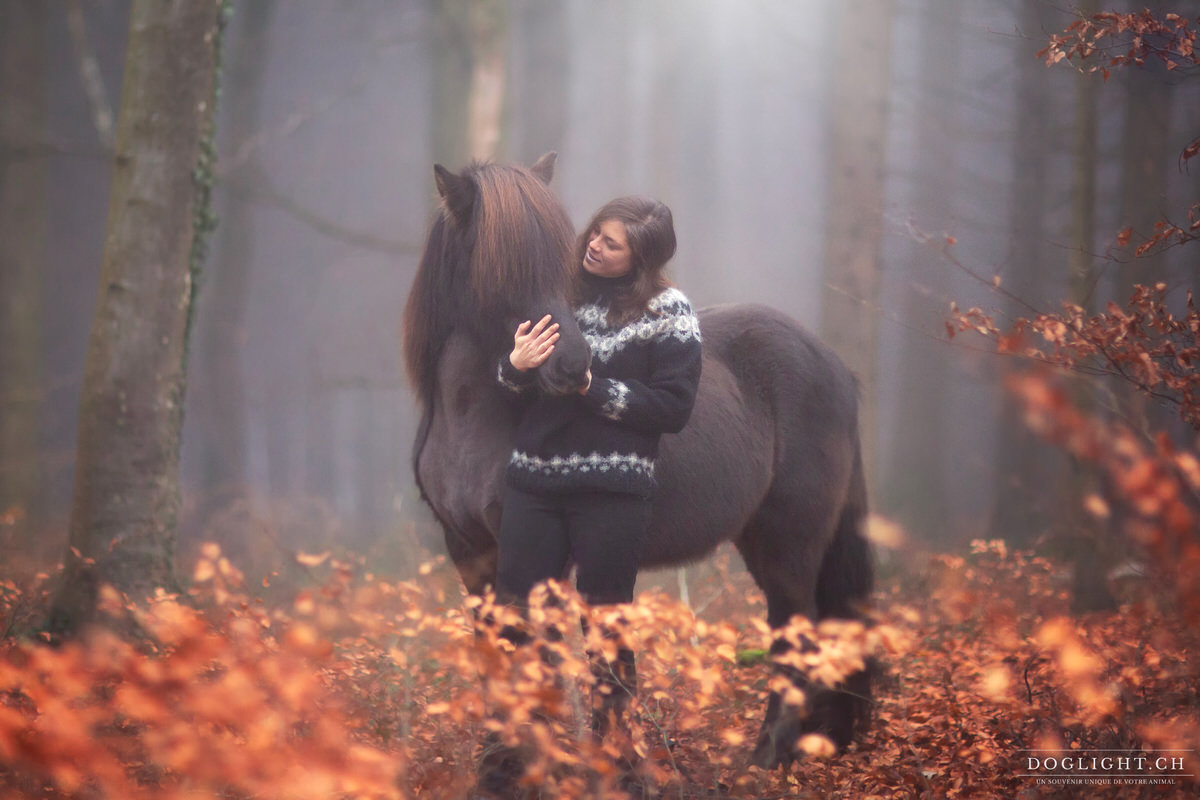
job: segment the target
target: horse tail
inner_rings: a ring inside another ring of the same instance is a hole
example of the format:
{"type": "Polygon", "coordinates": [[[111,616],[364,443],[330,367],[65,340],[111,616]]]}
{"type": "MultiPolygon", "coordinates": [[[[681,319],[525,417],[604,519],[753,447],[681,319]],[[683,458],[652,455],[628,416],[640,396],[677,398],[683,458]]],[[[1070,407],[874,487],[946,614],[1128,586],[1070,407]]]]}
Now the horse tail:
{"type": "MultiPolygon", "coordinates": [[[[874,584],[874,571],[871,551],[864,530],[868,508],[866,486],[860,447],[856,441],[854,468],[835,536],[823,557],[817,585],[817,609],[819,618],[831,617],[853,619],[861,617],[866,610],[874,584]]],[[[872,683],[879,665],[870,657],[865,668],[847,677],[837,692],[828,699],[833,720],[832,735],[839,747],[848,746],[856,732],[865,731],[870,725],[872,714],[872,683]]]]}
{"type": "Polygon", "coordinates": [[[861,449],[856,436],[854,463],[852,474],[834,538],[823,557],[817,583],[816,596],[818,618],[833,617],[851,619],[860,618],[874,587],[874,571],[871,551],[864,530],[868,508],[866,485],[861,449]]]}

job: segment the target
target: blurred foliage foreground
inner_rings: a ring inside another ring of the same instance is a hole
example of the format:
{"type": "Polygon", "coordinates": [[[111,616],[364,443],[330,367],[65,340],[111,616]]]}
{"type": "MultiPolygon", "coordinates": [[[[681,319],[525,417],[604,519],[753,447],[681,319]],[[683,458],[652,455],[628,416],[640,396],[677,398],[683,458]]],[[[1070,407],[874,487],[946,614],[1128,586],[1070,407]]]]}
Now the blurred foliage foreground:
{"type": "Polygon", "coordinates": [[[37,633],[56,575],[9,562],[0,576],[0,797],[81,798],[451,798],[472,796],[483,747],[519,747],[527,756],[522,791],[531,797],[622,797],[618,785],[660,798],[1195,797],[1200,740],[1200,461],[1194,455],[1083,414],[1053,384],[1028,374],[1012,383],[1030,426],[1067,450],[1104,490],[1079,501],[1129,556],[1110,576],[1121,605],[1111,612],[1072,616],[1065,565],[994,542],[976,541],[966,554],[919,555],[895,526],[873,519],[866,533],[891,553],[869,623],[810,624],[799,618],[783,634],[799,643],[772,668],[761,597],[746,574],[719,567],[693,592],[694,608],[649,591],[631,605],[588,610],[567,590],[535,594],[526,625],[534,646],[515,647],[497,634],[509,611],[463,594],[451,569],[435,558],[410,581],[389,582],[369,572],[361,559],[298,555],[307,586],[263,583],[259,598],[215,543],[201,548],[186,596],[162,594],[137,605],[109,590],[102,599],[112,624],[55,647],[37,633]],[[841,755],[820,735],[802,737],[792,766],[767,772],[748,764],[770,690],[802,710],[807,696],[781,676],[798,672],[831,685],[868,662],[877,664],[873,725],[841,755]],[[596,743],[589,732],[592,671],[588,651],[616,656],[615,630],[637,651],[640,690],[627,730],[596,743]],[[1131,773],[1088,760],[1114,753],[1140,761],[1131,773]]]}
{"type": "MultiPolygon", "coordinates": [[[[137,607],[107,595],[108,612],[141,626],[137,645],[104,628],[58,648],[12,633],[32,618],[52,578],[43,574],[26,586],[0,583],[0,621],[10,629],[0,651],[0,796],[108,798],[246,797],[283,798],[469,797],[482,741],[500,739],[535,750],[526,780],[546,797],[615,797],[617,744],[595,745],[587,731],[588,648],[613,645],[585,640],[577,599],[531,611],[529,626],[536,633],[557,625],[567,636],[547,643],[560,657],[549,660],[497,637],[481,600],[458,594],[448,569],[431,563],[416,582],[389,583],[336,559],[309,558],[323,582],[280,603],[253,599],[235,567],[209,544],[194,568],[194,587],[187,598],[163,595],[137,607]]],[[[634,605],[601,611],[635,643],[641,688],[631,737],[647,797],[996,797],[1079,796],[1080,787],[1041,783],[1027,776],[1027,751],[1035,749],[1191,749],[1184,772],[1193,774],[1200,729],[1196,627],[1172,624],[1169,600],[1136,579],[1120,612],[1071,619],[1061,571],[1051,563],[993,542],[976,542],[967,555],[923,557],[884,582],[873,625],[804,627],[800,631],[821,644],[803,666],[815,677],[835,678],[871,655],[881,662],[873,727],[849,751],[837,756],[819,736],[801,740],[802,756],[790,769],[767,772],[747,764],[772,678],[762,653],[769,645],[760,598],[744,574],[722,570],[695,595],[710,595],[704,619],[658,592],[644,593],[634,605]]],[[[1194,797],[1196,778],[1180,777],[1165,785],[1087,786],[1088,796],[1194,797]]]]}

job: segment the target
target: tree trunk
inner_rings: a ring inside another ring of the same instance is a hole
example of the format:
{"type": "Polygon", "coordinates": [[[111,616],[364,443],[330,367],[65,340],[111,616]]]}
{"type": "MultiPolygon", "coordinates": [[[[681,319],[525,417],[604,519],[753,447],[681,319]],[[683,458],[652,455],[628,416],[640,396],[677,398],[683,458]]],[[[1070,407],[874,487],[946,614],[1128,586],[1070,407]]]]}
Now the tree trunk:
{"type": "Polygon", "coordinates": [[[822,336],[858,376],[863,387],[860,426],[864,461],[869,481],[873,480],[877,437],[877,392],[878,310],[881,300],[880,246],[882,237],[887,125],[893,3],[889,0],[860,0],[843,4],[836,53],[855,53],[836,71],[832,125],[825,263],[824,313],[821,324],[822,336]]]}
{"type": "Polygon", "coordinates": [[[46,207],[46,171],[43,157],[19,153],[44,135],[46,87],[42,43],[47,13],[41,0],[18,0],[0,5],[0,518],[10,513],[32,525],[38,510],[41,373],[42,278],[46,207]]]}
{"type": "MultiPolygon", "coordinates": [[[[1097,95],[1100,78],[1097,74],[1081,73],[1077,77],[1071,198],[1071,246],[1069,251],[1070,301],[1091,314],[1096,304],[1093,259],[1095,224],[1097,145],[1097,95]]],[[[1076,465],[1068,479],[1070,525],[1075,534],[1069,544],[1073,566],[1072,607],[1078,614],[1106,610],[1116,607],[1116,601],[1108,587],[1106,575],[1109,559],[1104,552],[1111,543],[1082,510],[1082,499],[1088,490],[1089,479],[1076,465]]],[[[1092,386],[1083,380],[1076,383],[1075,403],[1082,408],[1090,411],[1095,405],[1092,386]]],[[[1097,0],[1081,0],[1079,10],[1080,16],[1089,17],[1097,12],[1097,0]]]]}
{"type": "Polygon", "coordinates": [[[473,0],[470,8],[469,21],[471,34],[472,70],[468,104],[468,131],[470,156],[474,159],[485,160],[496,158],[500,152],[504,117],[507,77],[507,39],[509,23],[509,10],[505,0],[473,0]]]}
{"type": "Polygon", "coordinates": [[[75,485],[64,579],[54,601],[49,624],[54,632],[69,633],[95,618],[98,586],[108,583],[138,601],[158,587],[175,588],[174,556],[179,497],[179,448],[185,386],[187,345],[196,274],[203,260],[205,238],[211,227],[212,140],[218,55],[225,9],[213,0],[134,0],[118,120],[108,222],[97,306],[87,352],[80,405],[75,485]]]}
{"type": "MultiPolygon", "coordinates": [[[[1045,276],[1052,273],[1044,253],[1047,237],[1045,228],[1047,187],[1050,103],[1046,64],[1034,55],[1049,31],[1050,11],[1041,0],[1021,0],[1020,33],[1031,45],[1018,50],[1016,67],[1017,79],[1016,135],[1012,153],[1014,175],[1011,188],[1007,267],[1002,284],[1006,290],[1030,306],[1008,303],[1008,318],[1028,317],[1043,298],[1045,276]]],[[[1018,547],[1030,547],[1050,523],[1044,487],[1051,485],[1048,465],[1061,466],[1061,453],[1043,443],[1025,426],[1017,399],[998,385],[1003,404],[996,445],[996,493],[991,525],[993,534],[1018,547]]]]}
{"type": "MultiPolygon", "coordinates": [[[[1076,76],[1076,100],[1072,167],[1070,248],[1068,261],[1070,281],[1070,302],[1091,310],[1095,302],[1092,250],[1094,245],[1097,145],[1097,89],[1099,78],[1096,74],[1082,73],[1076,76]]],[[[1081,0],[1080,15],[1088,16],[1095,13],[1096,0],[1081,0]]]]}
{"type": "Polygon", "coordinates": [[[435,17],[436,32],[435,71],[437,76],[434,103],[434,161],[448,166],[461,164],[469,158],[480,159],[496,158],[500,148],[504,115],[507,72],[507,41],[509,14],[508,4],[502,0],[445,0],[436,4],[435,17]]]}
{"type": "MultiPolygon", "coordinates": [[[[907,246],[906,279],[901,286],[901,319],[924,335],[906,335],[902,340],[896,403],[902,424],[897,424],[888,473],[891,500],[901,521],[914,533],[938,544],[948,544],[947,459],[951,457],[948,439],[951,388],[948,376],[949,347],[945,342],[946,300],[928,287],[937,287],[946,277],[936,251],[925,244],[914,243],[907,246]]],[[[953,133],[962,114],[958,103],[962,4],[926,0],[920,12],[920,36],[917,96],[915,102],[916,145],[912,207],[918,226],[939,237],[951,230],[954,214],[957,145],[953,133]]]]}
{"type": "MultiPolygon", "coordinates": [[[[1177,153],[1168,153],[1168,139],[1171,131],[1172,103],[1171,77],[1162,62],[1153,57],[1140,65],[1128,65],[1120,75],[1125,83],[1126,106],[1122,148],[1120,228],[1132,228],[1130,243],[1120,254],[1120,267],[1117,272],[1113,300],[1120,305],[1128,304],[1136,284],[1151,285],[1168,278],[1167,257],[1159,252],[1137,257],[1136,249],[1154,234],[1156,223],[1170,216],[1168,200],[1168,169],[1174,168],[1177,153]]],[[[1151,402],[1147,395],[1123,379],[1113,379],[1113,389],[1128,417],[1145,432],[1168,430],[1178,421],[1177,411],[1162,404],[1151,402]]],[[[1149,9],[1161,19],[1168,10],[1160,4],[1149,4],[1149,9]]]]}
{"type": "Polygon", "coordinates": [[[562,151],[567,130],[568,84],[570,72],[570,44],[568,39],[567,8],[560,0],[527,0],[520,4],[520,12],[512,21],[514,38],[511,54],[513,76],[509,93],[508,111],[520,110],[519,116],[511,116],[505,127],[509,134],[508,157],[527,164],[532,163],[546,151],[562,151]]]}
{"type": "MultiPolygon", "coordinates": [[[[1125,83],[1126,108],[1122,152],[1121,193],[1121,228],[1131,227],[1134,232],[1128,247],[1123,254],[1113,299],[1121,305],[1129,301],[1135,283],[1151,285],[1165,275],[1165,259],[1160,256],[1135,257],[1136,248],[1155,233],[1155,224],[1167,216],[1167,170],[1176,166],[1175,153],[1168,153],[1168,137],[1171,131],[1172,93],[1169,73],[1159,59],[1151,58],[1141,65],[1129,65],[1123,69],[1121,76],[1125,83]]],[[[1149,4],[1149,8],[1161,19],[1168,9],[1158,4],[1149,4]]]]}

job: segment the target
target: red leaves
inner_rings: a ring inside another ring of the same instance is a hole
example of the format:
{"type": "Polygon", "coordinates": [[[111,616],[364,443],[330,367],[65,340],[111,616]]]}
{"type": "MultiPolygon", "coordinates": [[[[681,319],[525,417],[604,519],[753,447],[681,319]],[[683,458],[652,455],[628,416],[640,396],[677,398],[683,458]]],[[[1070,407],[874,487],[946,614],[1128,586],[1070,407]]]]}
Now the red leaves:
{"type": "Polygon", "coordinates": [[[235,593],[237,572],[211,547],[197,573],[206,579],[198,598],[204,609],[164,596],[133,612],[153,643],[137,649],[102,628],[84,640],[56,650],[30,646],[9,647],[0,658],[0,692],[27,700],[22,714],[0,714],[0,756],[26,774],[41,775],[66,794],[87,787],[88,796],[131,798],[189,797],[224,794],[323,798],[351,793],[364,798],[400,797],[395,783],[404,760],[357,744],[344,699],[329,690],[318,669],[332,647],[310,623],[275,620],[235,593]],[[283,634],[278,640],[272,632],[277,626],[283,634]]]}
{"type": "MultiPolygon", "coordinates": [[[[1191,142],[1181,153],[1181,160],[1185,162],[1200,154],[1200,136],[1191,142]]],[[[1196,228],[1195,218],[1195,214],[1193,214],[1193,228],[1196,228]]],[[[1193,213],[1197,208],[1193,207],[1193,213]]]]}
{"type": "MultiPolygon", "coordinates": [[[[894,763],[928,778],[928,796],[1034,796],[1037,786],[1021,778],[1023,749],[1064,749],[1195,748],[1200,739],[1200,708],[1191,689],[1200,675],[1195,629],[1169,611],[1157,611],[1143,599],[1111,614],[1079,620],[1068,617],[1067,583],[1060,566],[992,542],[975,542],[970,555],[935,557],[922,578],[923,593],[911,596],[924,620],[898,678],[908,686],[898,697],[886,695],[879,709],[892,738],[880,743],[894,763]]],[[[1120,797],[1186,796],[1196,788],[1192,785],[1122,787],[1120,797]]],[[[913,775],[890,775],[893,785],[913,775]]]]}
{"type": "Polygon", "coordinates": [[[1049,66],[1065,61],[1074,61],[1083,72],[1100,72],[1106,81],[1111,67],[1144,64],[1147,58],[1156,58],[1162,61],[1168,70],[1200,63],[1195,50],[1196,32],[1193,21],[1171,12],[1160,18],[1148,10],[1130,13],[1104,12],[1076,20],[1060,35],[1051,35],[1048,46],[1037,54],[1049,66]]]}
{"type": "Polygon", "coordinates": [[[1160,221],[1155,223],[1154,233],[1136,248],[1135,253],[1139,257],[1171,247],[1183,244],[1200,238],[1200,204],[1196,204],[1189,211],[1189,222],[1186,230],[1178,225],[1167,221],[1160,221]]]}
{"type": "MultiPolygon", "coordinates": [[[[589,652],[615,660],[619,643],[636,649],[641,687],[628,746],[642,758],[642,776],[661,790],[691,794],[724,785],[735,796],[789,795],[833,748],[824,736],[807,736],[798,746],[813,759],[793,773],[749,771],[744,763],[761,721],[770,667],[765,656],[772,635],[761,620],[761,602],[745,575],[720,572],[721,586],[692,588],[733,615],[708,621],[659,594],[644,594],[635,605],[588,610],[574,593],[559,589],[536,595],[527,621],[483,598],[450,608],[420,586],[358,578],[326,559],[329,582],[271,607],[244,596],[239,572],[212,546],[202,549],[193,603],[165,595],[142,607],[118,603],[121,612],[134,614],[153,644],[141,650],[106,632],[60,650],[27,645],[0,651],[0,758],[10,771],[0,771],[0,794],[16,780],[48,783],[61,796],[81,791],[97,797],[148,798],[227,794],[263,797],[331,797],[464,796],[474,781],[478,745],[488,730],[508,744],[529,746],[528,780],[552,797],[598,796],[588,784],[615,789],[614,743],[595,744],[587,735],[589,692],[597,679],[589,652]],[[498,632],[505,624],[525,626],[533,644],[516,648],[498,632]],[[764,653],[743,666],[738,654],[764,653]],[[578,624],[583,615],[590,619],[586,635],[578,624]]],[[[889,625],[813,625],[798,621],[796,629],[816,644],[802,664],[814,677],[833,682],[874,654],[895,653],[905,637],[889,625]]]]}
{"type": "Polygon", "coordinates": [[[947,327],[951,333],[972,330],[995,340],[997,352],[1021,355],[1046,364],[1092,375],[1107,374],[1122,378],[1143,392],[1177,405],[1182,419],[1200,429],[1200,373],[1193,366],[1200,363],[1200,315],[1188,291],[1184,316],[1178,318],[1168,305],[1167,286],[1161,282],[1152,287],[1138,286],[1126,308],[1111,304],[1105,312],[1089,317],[1079,306],[1064,304],[1062,313],[1037,315],[1031,319],[1017,319],[1007,333],[1000,330],[992,318],[976,307],[962,313],[953,305],[947,327]],[[1034,345],[1030,333],[1039,337],[1047,346],[1034,345]]]}
{"type": "MultiPolygon", "coordinates": [[[[1046,439],[1060,444],[1084,466],[1098,472],[1104,496],[1085,498],[1084,505],[1094,516],[1117,521],[1130,541],[1146,555],[1156,572],[1159,590],[1172,594],[1186,625],[1200,625],[1200,493],[1200,462],[1193,453],[1178,451],[1164,434],[1149,442],[1120,423],[1102,421],[1083,413],[1070,401],[1065,391],[1041,375],[1018,375],[1009,384],[1023,404],[1028,425],[1046,439]]],[[[1189,395],[1189,413],[1195,414],[1194,395],[1189,395]]]]}
{"type": "MultiPolygon", "coordinates": [[[[640,756],[642,776],[662,797],[1016,797],[1031,784],[1019,777],[1018,751],[1035,747],[1144,745],[1195,749],[1200,738],[1193,687],[1199,678],[1195,627],[1131,608],[1084,622],[1068,619],[1061,567],[993,541],[979,541],[965,554],[926,558],[881,589],[880,615],[871,625],[793,622],[782,635],[808,644],[778,657],[815,679],[834,681],[872,656],[881,665],[873,727],[847,752],[833,757],[829,741],[817,733],[799,740],[800,761],[788,769],[765,772],[745,763],[758,732],[771,673],[767,659],[738,656],[767,649],[774,636],[761,620],[761,601],[744,573],[722,573],[720,586],[693,585],[694,596],[724,609],[707,619],[657,593],[645,593],[632,605],[589,612],[572,592],[559,589],[537,596],[527,622],[484,599],[446,604],[429,586],[359,577],[326,562],[327,583],[271,606],[251,602],[221,571],[219,551],[205,552],[214,573],[189,604],[165,596],[136,612],[158,646],[140,650],[108,633],[58,650],[9,643],[0,654],[0,792],[17,786],[54,784],[41,795],[145,798],[229,795],[252,797],[467,797],[484,733],[530,748],[528,783],[550,797],[616,796],[615,743],[595,744],[587,734],[588,696],[595,678],[587,653],[611,651],[622,641],[637,650],[640,688],[628,747],[640,756]],[[515,648],[498,631],[506,623],[526,625],[533,643],[515,648]],[[586,614],[591,619],[586,635],[577,622],[586,614]]],[[[1026,393],[1048,407],[1046,425],[1053,430],[1062,398],[1049,386],[1026,393]]],[[[1171,452],[1180,473],[1200,487],[1200,461],[1171,452]]],[[[1130,489],[1151,494],[1158,474],[1136,472],[1130,489]]],[[[1143,797],[1173,797],[1169,790],[1153,785],[1143,797]]],[[[881,539],[903,543],[904,532],[889,530],[881,539]]],[[[1194,570],[1199,554],[1180,555],[1194,570]]],[[[800,707],[808,698],[788,695],[800,707]]]]}

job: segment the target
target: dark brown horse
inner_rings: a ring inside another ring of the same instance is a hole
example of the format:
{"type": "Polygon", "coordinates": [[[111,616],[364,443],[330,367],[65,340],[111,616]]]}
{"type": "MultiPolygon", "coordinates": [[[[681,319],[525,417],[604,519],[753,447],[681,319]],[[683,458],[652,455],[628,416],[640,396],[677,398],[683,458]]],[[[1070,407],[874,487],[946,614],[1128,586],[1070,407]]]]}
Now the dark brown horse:
{"type": "MultiPolygon", "coordinates": [[[[769,625],[778,629],[797,613],[813,619],[857,617],[873,586],[870,553],[861,531],[867,504],[859,444],[856,380],[840,360],[811,334],[780,312],[758,305],[725,305],[700,311],[704,367],[697,401],[686,429],[664,437],[656,470],[659,487],[640,567],[680,565],[706,557],[721,541],[732,541],[767,600],[769,625]]],[[[495,384],[498,359],[510,349],[518,322],[552,313],[562,335],[550,359],[538,370],[541,391],[562,393],[582,385],[590,354],[567,303],[581,265],[572,263],[574,234],[565,210],[548,187],[555,157],[551,152],[532,167],[474,163],[459,175],[435,165],[435,181],[444,206],[431,228],[405,312],[404,347],[407,368],[424,410],[413,453],[417,484],[444,529],[448,551],[469,592],[482,593],[494,581],[504,468],[511,453],[516,413],[495,384]]],[[[794,742],[803,731],[822,730],[844,747],[865,718],[870,681],[862,674],[813,700],[807,717],[799,720],[772,694],[755,753],[755,762],[767,766],[791,761],[794,742]]]]}

